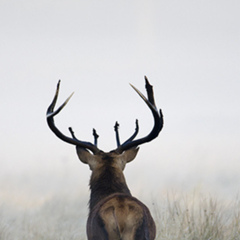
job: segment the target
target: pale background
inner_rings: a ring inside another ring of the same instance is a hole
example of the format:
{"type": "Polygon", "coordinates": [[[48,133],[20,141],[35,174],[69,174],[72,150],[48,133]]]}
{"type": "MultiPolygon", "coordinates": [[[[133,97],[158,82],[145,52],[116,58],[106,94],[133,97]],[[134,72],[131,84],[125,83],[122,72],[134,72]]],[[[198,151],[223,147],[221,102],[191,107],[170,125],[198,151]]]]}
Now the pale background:
{"type": "Polygon", "coordinates": [[[184,0],[88,1],[79,0],[45,1],[26,0],[22,1],[0,0],[0,27],[1,31],[0,50],[0,102],[1,119],[0,129],[1,135],[0,201],[25,206],[35,206],[56,195],[71,195],[76,193],[87,199],[90,172],[87,166],[78,161],[74,147],[61,141],[51,132],[46,123],[45,116],[46,110],[53,97],[58,79],[62,80],[58,105],[62,103],[74,90],[75,94],[67,106],[56,118],[56,124],[65,134],[69,134],[67,128],[71,125],[81,140],[92,141],[92,127],[96,128],[100,136],[99,147],[107,151],[116,147],[113,125],[117,119],[120,123],[121,140],[125,140],[133,133],[135,126],[135,118],[139,119],[140,130],[139,137],[146,135],[152,128],[152,115],[143,102],[129,85],[130,82],[145,94],[143,75],[147,75],[154,88],[157,106],[163,110],[165,125],[158,139],[148,144],[142,145],[136,160],[127,166],[125,173],[130,188],[135,195],[157,196],[161,192],[177,189],[183,191],[200,188],[207,192],[231,197],[238,193],[240,180],[240,106],[240,17],[239,12],[240,4],[239,0],[184,0]]]}

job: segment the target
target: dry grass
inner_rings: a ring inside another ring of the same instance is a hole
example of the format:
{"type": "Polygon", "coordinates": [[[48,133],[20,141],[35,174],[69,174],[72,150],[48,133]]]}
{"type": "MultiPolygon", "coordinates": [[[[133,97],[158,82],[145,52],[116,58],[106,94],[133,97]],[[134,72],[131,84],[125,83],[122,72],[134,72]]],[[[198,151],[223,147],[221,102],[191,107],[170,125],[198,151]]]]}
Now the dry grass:
{"type": "MultiPolygon", "coordinates": [[[[240,240],[240,200],[237,198],[230,202],[221,201],[205,195],[193,193],[183,196],[183,194],[167,194],[159,199],[159,201],[155,199],[152,210],[156,223],[158,231],[156,240],[240,240]]],[[[29,239],[40,240],[65,240],[86,239],[85,228],[86,219],[87,215],[86,206],[79,202],[80,197],[76,198],[63,196],[50,199],[41,206],[36,208],[28,209],[20,209],[16,206],[11,206],[7,203],[0,205],[0,240],[24,240],[29,239]]]]}
{"type": "Polygon", "coordinates": [[[240,240],[240,200],[237,198],[231,203],[218,200],[208,196],[197,193],[193,193],[185,196],[167,195],[164,201],[161,201],[161,205],[160,207],[157,201],[154,205],[154,210],[155,218],[158,230],[157,239],[160,240],[229,240],[240,240]]]}
{"type": "Polygon", "coordinates": [[[86,206],[80,206],[82,205],[73,199],[65,198],[64,200],[59,198],[53,198],[44,204],[40,207],[36,209],[17,209],[12,206],[2,205],[0,209],[0,239],[3,240],[63,240],[67,239],[76,240],[86,239],[85,228],[85,223],[83,219],[85,219],[87,215],[85,211],[86,206]]]}

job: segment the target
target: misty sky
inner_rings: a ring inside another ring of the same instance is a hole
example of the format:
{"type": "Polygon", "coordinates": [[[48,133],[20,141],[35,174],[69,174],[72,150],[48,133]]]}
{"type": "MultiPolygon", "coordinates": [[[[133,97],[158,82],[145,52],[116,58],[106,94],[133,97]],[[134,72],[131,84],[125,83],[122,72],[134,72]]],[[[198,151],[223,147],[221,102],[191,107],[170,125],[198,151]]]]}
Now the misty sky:
{"type": "Polygon", "coordinates": [[[75,0],[45,1],[26,0],[20,1],[0,0],[0,27],[1,31],[0,62],[1,159],[0,178],[2,191],[7,196],[14,196],[35,191],[53,191],[74,185],[73,190],[87,192],[90,170],[78,161],[74,147],[61,141],[51,132],[46,123],[45,116],[46,110],[52,99],[59,79],[61,79],[61,88],[58,104],[60,104],[74,91],[74,95],[68,105],[56,118],[56,124],[65,134],[69,134],[67,128],[71,125],[79,139],[92,141],[92,127],[96,128],[100,136],[99,147],[106,151],[114,149],[116,145],[113,127],[116,120],[120,122],[120,134],[123,142],[133,133],[135,126],[135,118],[139,119],[140,130],[139,137],[144,136],[150,131],[153,123],[151,114],[143,102],[129,85],[130,82],[145,94],[144,83],[145,74],[154,87],[157,106],[163,110],[165,125],[159,138],[148,144],[141,146],[138,156],[126,169],[126,177],[130,187],[135,192],[142,191],[148,185],[147,191],[154,192],[169,188],[177,188],[188,189],[192,187],[202,185],[208,189],[216,189],[225,193],[235,193],[239,191],[240,175],[240,126],[240,98],[239,94],[240,86],[240,2],[236,0],[185,0],[91,1],[75,0]]]}

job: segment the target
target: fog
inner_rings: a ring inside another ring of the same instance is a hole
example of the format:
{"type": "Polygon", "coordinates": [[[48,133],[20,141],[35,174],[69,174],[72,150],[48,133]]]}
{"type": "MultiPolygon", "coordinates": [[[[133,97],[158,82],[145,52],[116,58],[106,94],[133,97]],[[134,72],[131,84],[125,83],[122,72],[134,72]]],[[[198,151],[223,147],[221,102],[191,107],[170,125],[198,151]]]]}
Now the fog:
{"type": "Polygon", "coordinates": [[[37,207],[53,197],[78,196],[87,204],[89,192],[88,187],[90,172],[89,167],[78,161],[74,146],[65,143],[56,137],[47,126],[45,116],[46,110],[53,98],[57,82],[62,79],[58,106],[74,91],[74,95],[67,106],[56,118],[56,124],[60,130],[69,135],[67,127],[72,126],[78,138],[87,141],[93,141],[92,128],[96,128],[99,135],[99,148],[107,151],[117,148],[113,128],[115,121],[119,121],[121,141],[127,139],[134,131],[136,117],[139,121],[140,128],[139,137],[147,135],[151,129],[153,122],[151,114],[144,103],[129,85],[131,83],[145,94],[144,83],[145,74],[154,88],[156,104],[164,112],[164,127],[158,138],[150,143],[141,146],[137,158],[126,167],[125,173],[128,184],[133,194],[141,198],[160,197],[162,192],[176,189],[183,191],[199,188],[211,193],[230,198],[238,194],[240,178],[240,126],[239,92],[240,32],[239,1],[228,0],[180,1],[173,0],[149,1],[63,1],[11,1],[0,2],[1,52],[0,63],[1,135],[0,202],[22,207],[37,207]]]}

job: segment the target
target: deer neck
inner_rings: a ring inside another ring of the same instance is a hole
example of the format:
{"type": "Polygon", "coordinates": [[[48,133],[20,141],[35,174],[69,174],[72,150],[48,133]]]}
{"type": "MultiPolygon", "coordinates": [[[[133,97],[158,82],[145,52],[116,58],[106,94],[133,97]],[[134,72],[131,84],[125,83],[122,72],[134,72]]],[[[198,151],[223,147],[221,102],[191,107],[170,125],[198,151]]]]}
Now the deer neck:
{"type": "Polygon", "coordinates": [[[126,183],[125,178],[122,171],[118,170],[111,166],[105,166],[104,169],[101,169],[100,173],[96,174],[97,173],[93,173],[90,180],[90,187],[91,193],[89,205],[91,211],[96,204],[100,201],[112,194],[117,193],[123,193],[129,195],[131,195],[130,191],[126,183]]]}

